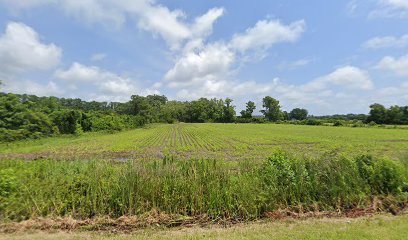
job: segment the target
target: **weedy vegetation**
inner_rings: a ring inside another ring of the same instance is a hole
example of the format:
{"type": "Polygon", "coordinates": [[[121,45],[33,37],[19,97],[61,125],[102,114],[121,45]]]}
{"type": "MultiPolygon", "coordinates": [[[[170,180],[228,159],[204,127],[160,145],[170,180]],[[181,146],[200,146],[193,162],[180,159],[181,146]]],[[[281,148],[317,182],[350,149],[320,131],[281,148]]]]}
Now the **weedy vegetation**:
{"type": "Polygon", "coordinates": [[[3,220],[22,220],[36,217],[59,216],[70,216],[80,219],[102,216],[116,217],[143,214],[153,210],[169,214],[188,216],[204,215],[212,219],[225,219],[248,220],[262,218],[266,213],[281,209],[289,209],[295,211],[344,211],[354,208],[372,207],[373,196],[383,200],[382,205],[376,207],[397,211],[407,203],[407,185],[404,167],[401,163],[383,158],[375,158],[369,155],[363,155],[353,158],[333,156],[323,156],[316,158],[300,158],[281,150],[277,150],[270,157],[256,165],[245,161],[232,165],[222,161],[212,160],[178,160],[171,157],[165,157],[159,161],[139,161],[117,162],[106,160],[62,160],[58,161],[47,159],[33,161],[15,160],[4,160],[0,162],[0,215],[3,220]]]}

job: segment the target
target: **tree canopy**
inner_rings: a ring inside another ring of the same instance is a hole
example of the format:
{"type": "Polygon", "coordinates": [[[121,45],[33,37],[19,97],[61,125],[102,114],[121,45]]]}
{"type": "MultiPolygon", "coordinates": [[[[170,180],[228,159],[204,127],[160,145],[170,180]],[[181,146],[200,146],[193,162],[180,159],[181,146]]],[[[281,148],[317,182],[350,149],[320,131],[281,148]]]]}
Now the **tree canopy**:
{"type": "Polygon", "coordinates": [[[260,111],[265,117],[268,121],[276,121],[282,118],[281,107],[279,101],[269,96],[267,96],[262,99],[263,104],[263,108],[265,108],[265,109],[260,111]]]}

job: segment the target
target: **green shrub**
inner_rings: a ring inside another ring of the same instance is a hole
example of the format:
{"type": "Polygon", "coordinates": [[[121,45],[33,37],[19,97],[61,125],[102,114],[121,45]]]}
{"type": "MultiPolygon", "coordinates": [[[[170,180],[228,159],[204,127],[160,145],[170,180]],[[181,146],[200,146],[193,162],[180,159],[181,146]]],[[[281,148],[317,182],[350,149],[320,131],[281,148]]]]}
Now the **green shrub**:
{"type": "Polygon", "coordinates": [[[318,120],[314,119],[308,119],[303,121],[305,125],[313,125],[315,126],[322,125],[322,122],[318,120]]]}
{"type": "Polygon", "coordinates": [[[401,191],[405,190],[404,175],[399,164],[391,160],[374,158],[368,155],[360,156],[355,159],[326,155],[314,158],[307,158],[295,156],[278,149],[260,165],[255,165],[251,162],[242,162],[230,168],[224,161],[208,160],[179,160],[167,156],[161,161],[129,161],[120,163],[102,160],[80,161],[56,161],[45,159],[28,162],[13,160],[0,160],[0,220],[19,220],[42,216],[70,216],[81,219],[97,216],[106,216],[117,217],[125,215],[141,215],[153,210],[163,213],[190,216],[206,215],[213,219],[255,219],[263,216],[268,212],[284,208],[298,211],[329,210],[344,210],[356,207],[365,207],[374,196],[392,195],[406,201],[401,191]]]}
{"type": "Polygon", "coordinates": [[[402,165],[394,161],[387,159],[375,159],[369,155],[363,155],[356,158],[356,162],[360,176],[366,184],[366,185],[370,187],[372,192],[375,194],[389,194],[398,193],[402,191],[402,187],[404,182],[403,167],[402,165]]]}

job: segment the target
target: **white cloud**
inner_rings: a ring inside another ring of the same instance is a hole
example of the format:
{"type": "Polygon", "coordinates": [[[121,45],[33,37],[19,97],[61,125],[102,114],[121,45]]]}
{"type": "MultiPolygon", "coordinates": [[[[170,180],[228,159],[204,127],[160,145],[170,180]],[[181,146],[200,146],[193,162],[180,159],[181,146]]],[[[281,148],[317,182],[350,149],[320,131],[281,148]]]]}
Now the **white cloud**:
{"type": "Polygon", "coordinates": [[[395,8],[408,9],[408,0],[381,0],[381,3],[387,6],[393,7],[395,8]]]}
{"type": "Polygon", "coordinates": [[[379,18],[377,17],[384,18],[407,18],[408,16],[408,0],[379,0],[377,8],[370,12],[369,17],[370,18],[379,18]]]}
{"type": "Polygon", "coordinates": [[[25,94],[31,94],[39,96],[59,96],[65,93],[55,82],[51,81],[46,84],[42,84],[34,81],[24,80],[22,81],[6,81],[5,83],[4,90],[5,92],[9,92],[25,94]]]}
{"type": "Polygon", "coordinates": [[[211,33],[214,22],[223,15],[224,10],[221,8],[213,8],[203,15],[198,17],[191,23],[185,20],[187,17],[183,11],[177,9],[171,10],[165,6],[159,4],[152,0],[135,0],[131,1],[125,0],[57,0],[13,1],[0,0],[4,5],[8,6],[12,9],[27,9],[43,5],[52,5],[63,10],[67,15],[72,16],[85,24],[100,24],[107,25],[109,29],[122,27],[128,20],[135,20],[138,27],[143,30],[150,32],[155,36],[161,36],[173,50],[178,49],[184,41],[203,37],[211,33]]]}
{"type": "Polygon", "coordinates": [[[363,47],[372,49],[389,48],[400,48],[408,46],[408,34],[406,34],[400,37],[391,36],[379,37],[375,37],[371,39],[370,39],[363,44],[363,47]]]}
{"type": "Polygon", "coordinates": [[[224,9],[222,8],[212,8],[205,14],[196,18],[191,28],[194,36],[199,37],[204,37],[209,35],[212,33],[213,27],[214,22],[224,14],[224,9]]]}
{"type": "Polygon", "coordinates": [[[219,43],[214,43],[207,46],[199,52],[190,52],[181,57],[175,64],[173,68],[168,71],[165,76],[165,80],[169,83],[170,87],[180,87],[199,85],[209,81],[214,82],[220,80],[224,80],[228,77],[231,66],[235,60],[234,53],[223,44],[219,43]]]}
{"type": "MultiPolygon", "coordinates": [[[[304,30],[305,25],[304,21],[298,21],[288,25],[284,25],[278,21],[268,21],[260,21],[252,28],[247,29],[245,33],[241,34],[236,34],[232,37],[231,41],[226,43],[221,41],[204,44],[202,40],[188,42],[178,58],[176,59],[175,64],[165,75],[164,80],[167,85],[172,88],[178,89],[177,96],[184,98],[193,98],[196,96],[217,97],[224,95],[227,91],[230,96],[239,95],[252,86],[258,87],[255,82],[241,82],[232,80],[235,70],[236,65],[246,60],[248,56],[247,50],[257,50],[266,51],[274,45],[280,42],[291,42],[296,41],[304,30]]],[[[214,19],[222,14],[220,12],[213,17],[211,18],[214,19]]]]}
{"type": "Polygon", "coordinates": [[[349,89],[368,90],[373,89],[373,84],[367,72],[353,66],[347,66],[336,69],[334,72],[307,83],[304,87],[306,90],[311,91],[321,90],[326,88],[330,85],[335,85],[344,87],[349,89]]]}
{"type": "Polygon", "coordinates": [[[236,100],[238,107],[244,107],[243,97],[257,102],[260,107],[262,97],[269,95],[279,99],[282,103],[285,109],[289,110],[296,107],[304,107],[309,109],[314,114],[347,112],[361,112],[361,109],[366,109],[370,103],[368,98],[361,98],[362,94],[369,94],[373,91],[373,84],[369,76],[365,71],[353,66],[347,66],[335,69],[332,73],[319,77],[304,84],[290,84],[277,78],[265,83],[259,83],[255,81],[242,81],[227,79],[215,79],[207,78],[192,87],[185,87],[179,86],[179,90],[176,94],[178,99],[192,100],[201,97],[219,97],[217,98],[231,97],[236,100]],[[364,90],[364,93],[361,91],[348,91],[351,90],[364,90]]]}
{"type": "Polygon", "coordinates": [[[396,58],[389,56],[384,57],[377,65],[376,68],[384,70],[387,70],[392,72],[399,76],[406,77],[408,76],[408,55],[406,55],[399,58],[396,58]]]}
{"type": "Polygon", "coordinates": [[[11,8],[16,10],[21,9],[25,9],[40,6],[45,4],[49,4],[56,3],[56,0],[32,0],[14,1],[4,0],[0,0],[0,3],[3,4],[10,6],[11,8]]]}
{"type": "Polygon", "coordinates": [[[42,43],[38,34],[30,27],[22,23],[10,22],[7,26],[4,34],[0,38],[0,70],[3,76],[3,77],[25,72],[32,70],[48,70],[56,66],[60,62],[62,51],[60,48],[53,44],[46,44],[42,43]]]}
{"type": "Polygon", "coordinates": [[[108,56],[104,53],[95,53],[97,54],[93,54],[91,57],[91,61],[101,61],[103,60],[108,56]]]}
{"type": "Polygon", "coordinates": [[[57,79],[63,80],[70,86],[77,89],[78,91],[82,91],[78,86],[79,83],[83,89],[85,84],[89,84],[96,88],[96,95],[106,96],[110,96],[114,99],[119,99],[123,101],[127,100],[133,94],[137,94],[140,92],[137,86],[136,81],[130,78],[122,76],[116,74],[99,68],[95,66],[86,66],[76,62],[71,65],[71,67],[67,70],[62,70],[60,69],[55,72],[54,77],[57,79]]]}
{"type": "Polygon", "coordinates": [[[274,44],[281,42],[292,42],[297,41],[305,29],[305,23],[303,20],[292,23],[289,25],[284,25],[278,21],[274,20],[262,20],[257,22],[255,26],[246,30],[244,34],[236,34],[233,38],[230,43],[230,47],[239,51],[244,52],[248,50],[255,49],[268,49],[274,44]]]}

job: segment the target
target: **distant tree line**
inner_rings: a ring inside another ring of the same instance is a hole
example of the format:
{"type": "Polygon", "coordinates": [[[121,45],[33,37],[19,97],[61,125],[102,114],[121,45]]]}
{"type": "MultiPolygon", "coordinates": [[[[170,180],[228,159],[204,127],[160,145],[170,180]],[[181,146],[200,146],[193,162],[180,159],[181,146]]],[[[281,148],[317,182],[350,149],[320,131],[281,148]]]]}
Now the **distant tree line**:
{"type": "Polygon", "coordinates": [[[374,122],[378,124],[399,124],[404,125],[408,124],[408,106],[397,106],[397,105],[389,107],[388,109],[383,106],[383,105],[376,103],[371,105],[370,106],[370,111],[366,121],[369,122],[374,122]]]}
{"type": "Polygon", "coordinates": [[[63,134],[78,134],[91,131],[117,131],[139,127],[149,123],[171,123],[178,122],[201,123],[207,122],[218,123],[247,123],[282,122],[311,125],[321,125],[323,121],[331,122],[336,126],[342,125],[337,121],[345,119],[369,123],[386,124],[408,124],[408,107],[393,106],[388,109],[378,103],[370,106],[371,110],[368,116],[364,115],[337,115],[321,117],[309,117],[307,109],[296,108],[288,112],[281,110],[280,102],[269,96],[264,97],[262,101],[262,117],[253,116],[257,105],[252,101],[248,101],[238,117],[232,99],[202,98],[191,101],[169,101],[166,96],[158,95],[139,96],[134,94],[129,101],[124,103],[116,102],[108,102],[84,101],[80,99],[49,97],[39,97],[34,95],[5,93],[0,93],[0,141],[11,141],[21,139],[63,134]]]}

